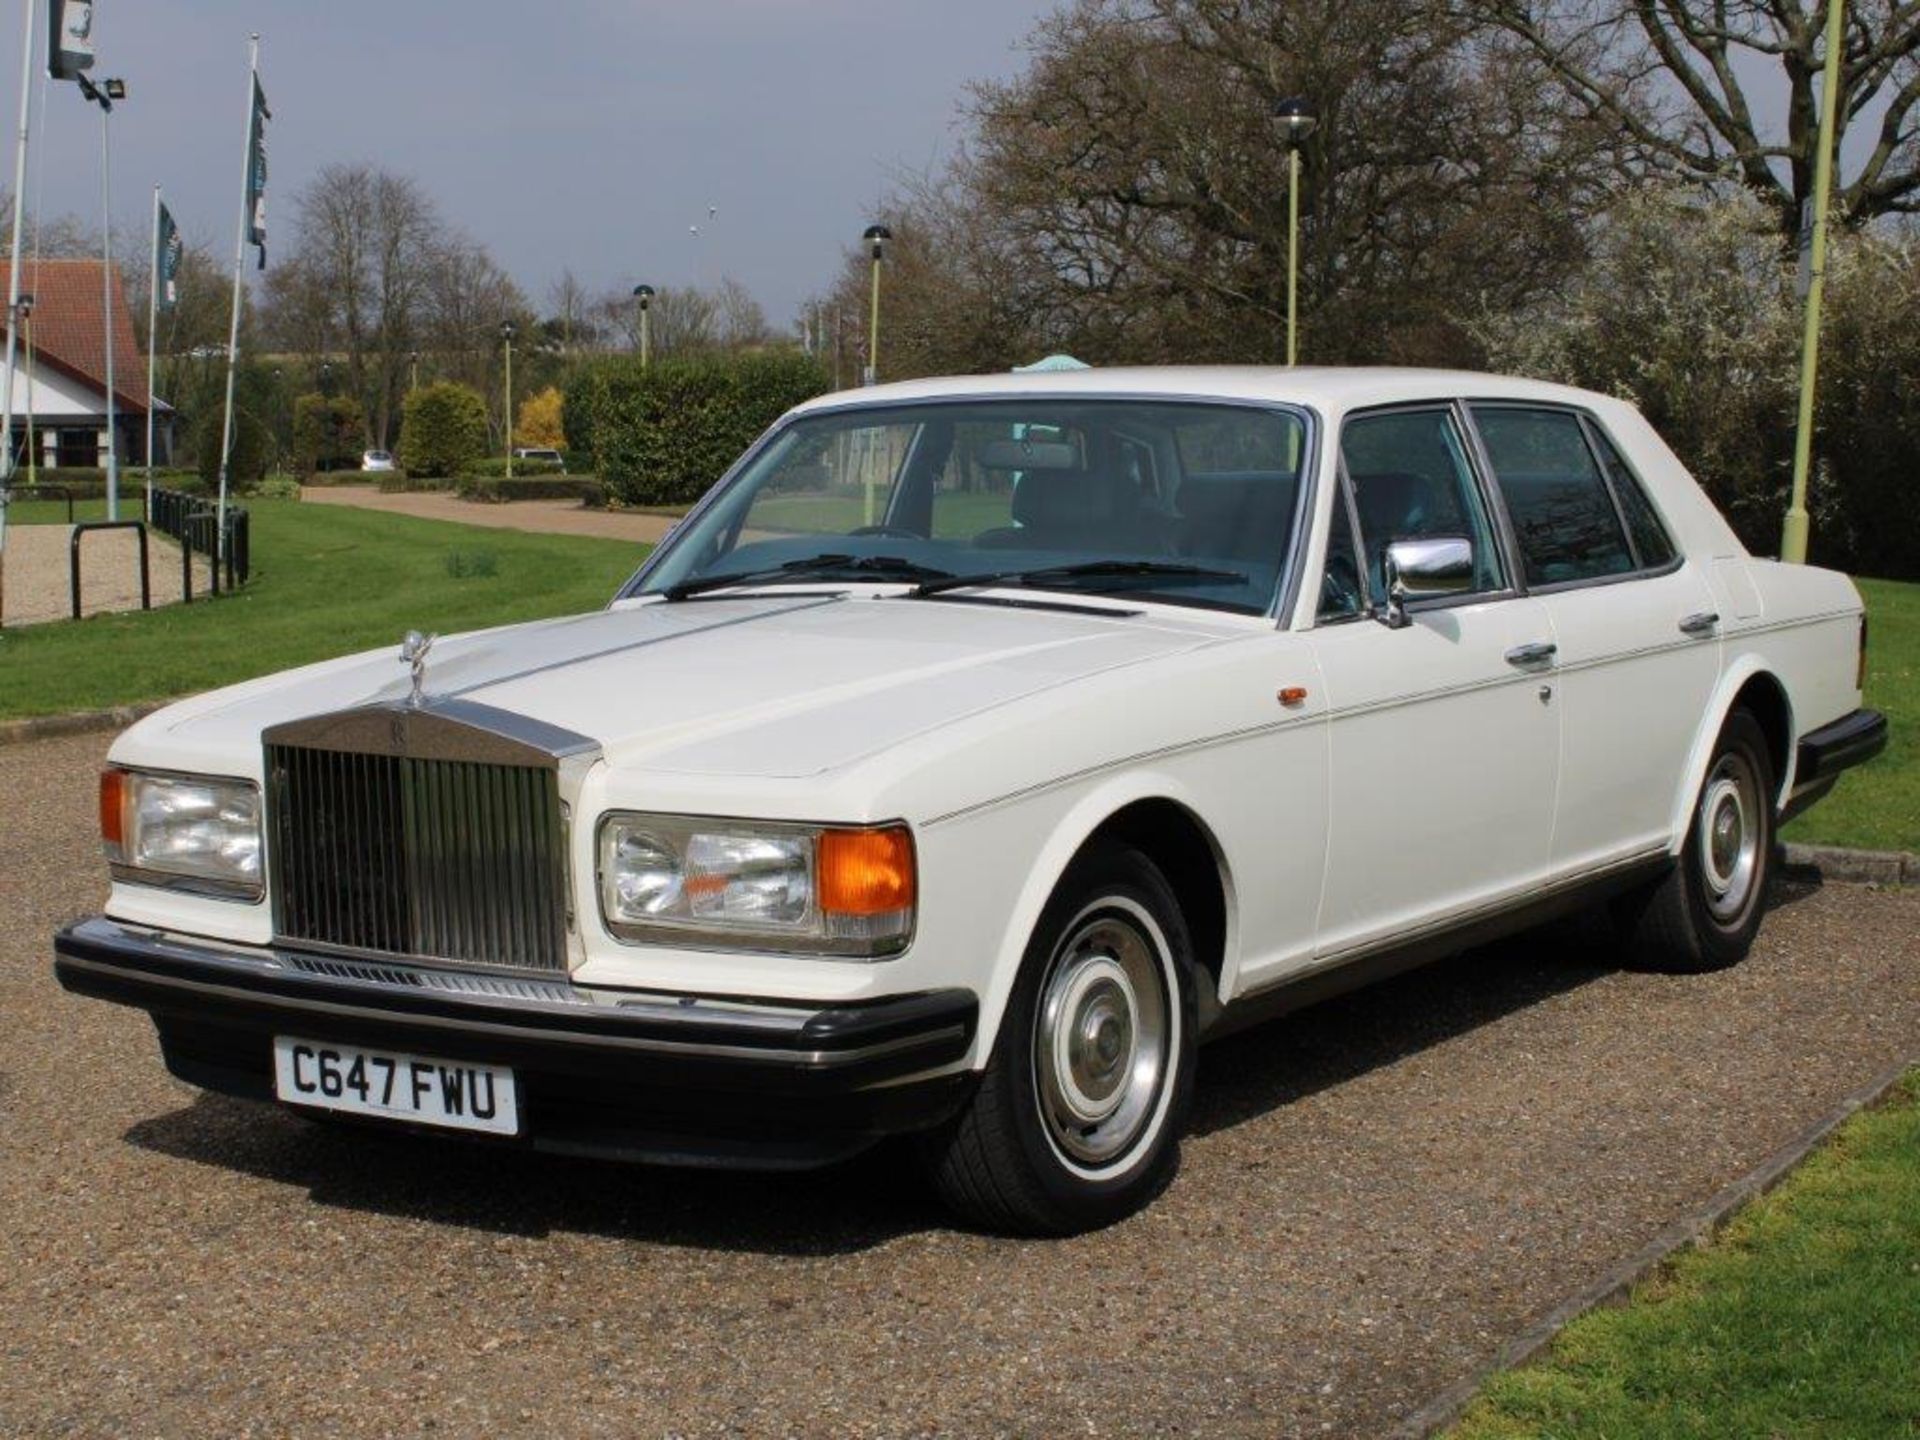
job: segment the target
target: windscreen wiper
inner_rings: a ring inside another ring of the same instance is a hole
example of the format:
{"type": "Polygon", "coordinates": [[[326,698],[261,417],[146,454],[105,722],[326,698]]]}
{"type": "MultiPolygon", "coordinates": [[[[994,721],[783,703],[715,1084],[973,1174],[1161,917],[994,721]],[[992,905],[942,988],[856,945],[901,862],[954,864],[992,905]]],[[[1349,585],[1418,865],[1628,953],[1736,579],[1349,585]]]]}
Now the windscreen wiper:
{"type": "Polygon", "coordinates": [[[846,578],[936,583],[950,577],[950,572],[894,556],[858,556],[836,553],[812,556],[760,570],[696,576],[674,583],[660,592],[666,601],[678,601],[703,593],[736,586],[798,580],[846,578]]]}
{"type": "Polygon", "coordinates": [[[1022,570],[1008,570],[927,578],[908,593],[914,597],[928,597],[959,589],[999,585],[1040,589],[1078,588],[1080,582],[1093,580],[1126,581],[1137,579],[1180,585],[1246,583],[1249,577],[1243,572],[1178,563],[1143,560],[1103,560],[1022,570]]]}

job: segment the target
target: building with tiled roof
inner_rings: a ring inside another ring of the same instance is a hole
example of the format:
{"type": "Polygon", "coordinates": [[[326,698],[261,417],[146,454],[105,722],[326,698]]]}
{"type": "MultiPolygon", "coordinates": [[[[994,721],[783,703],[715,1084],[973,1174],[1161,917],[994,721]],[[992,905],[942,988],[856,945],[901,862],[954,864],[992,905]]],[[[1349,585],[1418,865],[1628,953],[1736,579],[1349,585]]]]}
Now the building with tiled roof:
{"type": "MultiPolygon", "coordinates": [[[[105,461],[107,327],[104,322],[101,261],[94,259],[22,259],[20,285],[26,317],[16,360],[13,401],[13,442],[20,467],[26,464],[25,439],[31,424],[41,466],[97,466],[105,461]]],[[[112,281],[112,334],[118,453],[123,467],[144,463],[148,379],[145,358],[138,343],[116,265],[112,281]]],[[[163,437],[156,437],[156,450],[164,454],[170,410],[157,406],[163,437]]],[[[4,344],[4,315],[0,315],[0,344],[4,344]]],[[[7,263],[0,257],[0,275],[7,263]]]]}

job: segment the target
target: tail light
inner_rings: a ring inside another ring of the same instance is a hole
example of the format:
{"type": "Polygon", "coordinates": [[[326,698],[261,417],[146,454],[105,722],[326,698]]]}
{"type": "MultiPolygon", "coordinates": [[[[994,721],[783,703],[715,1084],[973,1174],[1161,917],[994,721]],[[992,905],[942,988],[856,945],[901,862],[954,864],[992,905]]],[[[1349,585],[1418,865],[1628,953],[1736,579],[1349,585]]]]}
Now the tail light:
{"type": "Polygon", "coordinates": [[[1866,685],[1867,671],[1868,618],[1863,610],[1860,620],[1856,680],[1856,689],[1864,692],[1866,685]]]}

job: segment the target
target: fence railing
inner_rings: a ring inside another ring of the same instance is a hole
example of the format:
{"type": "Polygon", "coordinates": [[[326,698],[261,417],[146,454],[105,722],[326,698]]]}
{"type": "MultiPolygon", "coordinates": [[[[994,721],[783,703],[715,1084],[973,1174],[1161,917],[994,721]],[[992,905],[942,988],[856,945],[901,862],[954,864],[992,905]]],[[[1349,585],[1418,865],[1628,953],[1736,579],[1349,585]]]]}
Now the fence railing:
{"type": "Polygon", "coordinates": [[[225,547],[220,546],[218,507],[212,500],[158,487],[153,491],[149,521],[153,529],[176,539],[182,550],[183,600],[192,599],[192,556],[197,553],[208,557],[210,572],[210,593],[218,594],[222,586],[220,556],[224,547],[225,587],[230,590],[247,581],[250,575],[250,517],[246,508],[229,505],[226,518],[227,531],[225,547]]]}

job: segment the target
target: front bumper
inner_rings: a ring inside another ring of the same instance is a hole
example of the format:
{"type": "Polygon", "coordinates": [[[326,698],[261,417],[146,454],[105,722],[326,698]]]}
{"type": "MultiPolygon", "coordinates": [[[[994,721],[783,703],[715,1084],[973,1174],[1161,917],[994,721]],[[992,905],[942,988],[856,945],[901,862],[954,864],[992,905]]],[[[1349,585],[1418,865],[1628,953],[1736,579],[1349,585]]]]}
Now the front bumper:
{"type": "Polygon", "coordinates": [[[830,1163],[890,1134],[935,1126],[958,1108],[973,1077],[956,1068],[970,1051],[979,1012],[975,995],[957,988],[832,1006],[581,990],[560,976],[486,975],[287,949],[235,946],[141,929],[96,916],[65,928],[55,936],[55,975],[67,990],[147,1010],[155,1021],[169,1070],[202,1088],[254,1098],[272,1099],[272,1038],[289,1035],[512,1066],[519,1080],[523,1133],[508,1141],[554,1151],[690,1164],[791,1168],[830,1163]]]}

